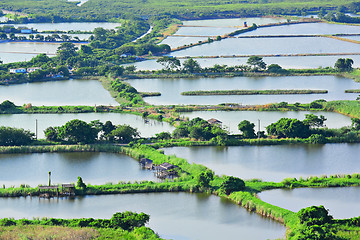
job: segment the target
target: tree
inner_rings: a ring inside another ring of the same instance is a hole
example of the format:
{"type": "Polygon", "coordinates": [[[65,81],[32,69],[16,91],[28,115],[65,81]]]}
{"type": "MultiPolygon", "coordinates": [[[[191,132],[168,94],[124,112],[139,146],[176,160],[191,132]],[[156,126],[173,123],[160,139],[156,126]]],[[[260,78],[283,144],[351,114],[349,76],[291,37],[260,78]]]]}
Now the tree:
{"type": "Polygon", "coordinates": [[[360,130],[360,119],[358,118],[351,118],[352,124],[353,125],[351,125],[354,130],[360,130]]]}
{"type": "Polygon", "coordinates": [[[154,135],[159,139],[170,139],[171,138],[171,134],[168,132],[161,132],[157,134],[154,135]]]}
{"type": "Polygon", "coordinates": [[[0,126],[0,145],[3,146],[14,146],[27,145],[31,143],[34,139],[35,134],[27,130],[9,127],[0,126]]]}
{"type": "Polygon", "coordinates": [[[156,62],[164,66],[165,70],[167,71],[175,69],[178,69],[181,65],[180,60],[174,57],[164,56],[160,58],[156,60],[156,62]]]}
{"type": "Polygon", "coordinates": [[[78,176],[77,185],[76,186],[81,189],[84,190],[86,190],[86,184],[85,184],[80,176],[78,176]]]}
{"type": "Polygon", "coordinates": [[[195,60],[194,60],[191,58],[189,59],[185,61],[184,60],[183,67],[183,71],[191,73],[197,73],[201,71],[201,67],[199,63],[195,60]]]}
{"type": "Polygon", "coordinates": [[[6,110],[16,109],[16,105],[12,102],[8,100],[3,101],[0,105],[0,111],[8,111],[6,110]]]}
{"type": "Polygon", "coordinates": [[[304,124],[303,122],[297,119],[282,118],[275,123],[273,123],[266,127],[268,134],[277,136],[283,138],[287,137],[292,138],[293,138],[297,137],[304,138],[308,137],[310,133],[309,128],[309,126],[304,124]]]}
{"type": "Polygon", "coordinates": [[[58,47],[57,52],[57,56],[59,57],[60,61],[61,62],[65,61],[69,58],[77,55],[76,50],[78,49],[73,43],[69,42],[64,42],[58,47]]]}
{"type": "Polygon", "coordinates": [[[110,220],[112,227],[117,228],[121,228],[124,230],[130,231],[137,227],[141,227],[145,225],[149,220],[150,216],[144,213],[137,214],[137,213],[136,213],[128,211],[120,213],[122,212],[115,213],[111,219],[110,220]]]}
{"type": "Polygon", "coordinates": [[[263,70],[266,69],[266,64],[263,60],[263,58],[256,56],[250,56],[247,61],[247,64],[252,66],[255,71],[259,70],[263,70]]]}
{"type": "Polygon", "coordinates": [[[268,66],[267,71],[271,73],[280,73],[285,71],[280,65],[276,64],[272,64],[268,66]]]}
{"type": "Polygon", "coordinates": [[[242,136],[245,138],[254,138],[256,137],[255,130],[254,131],[255,124],[253,123],[251,123],[247,120],[242,120],[238,125],[238,129],[242,132],[242,136]]]}
{"type": "Polygon", "coordinates": [[[205,170],[207,171],[202,171],[197,177],[197,181],[199,186],[201,187],[205,187],[206,188],[210,186],[210,181],[212,181],[214,176],[214,173],[210,170],[205,170]]]}
{"type": "Polygon", "coordinates": [[[121,143],[127,143],[133,140],[138,137],[139,137],[139,133],[136,128],[132,128],[131,126],[127,125],[118,125],[115,130],[112,131],[109,135],[111,140],[121,143]]]}
{"type": "Polygon", "coordinates": [[[317,116],[313,114],[305,114],[305,119],[303,121],[304,124],[309,126],[310,127],[322,127],[324,126],[324,122],[327,120],[323,115],[317,116]]]}
{"type": "Polygon", "coordinates": [[[344,71],[350,71],[354,68],[352,68],[353,63],[354,63],[352,59],[348,58],[344,59],[345,58],[339,58],[336,62],[334,67],[339,71],[343,72],[344,71]]]}
{"type": "Polygon", "coordinates": [[[328,214],[328,210],[322,205],[320,206],[313,206],[301,209],[297,214],[300,220],[301,225],[302,224],[311,225],[320,225],[331,222],[333,218],[332,216],[328,214]]]}
{"type": "Polygon", "coordinates": [[[91,143],[95,141],[97,137],[97,132],[95,128],[85,122],[78,119],[74,119],[66,123],[61,129],[62,130],[60,136],[63,140],[74,143],[80,143],[78,142],[87,143],[91,143]]]}
{"type": "Polygon", "coordinates": [[[232,192],[236,191],[240,191],[244,189],[245,187],[245,182],[241,179],[236,177],[230,176],[226,176],[220,186],[220,190],[221,189],[228,195],[232,192]]]}

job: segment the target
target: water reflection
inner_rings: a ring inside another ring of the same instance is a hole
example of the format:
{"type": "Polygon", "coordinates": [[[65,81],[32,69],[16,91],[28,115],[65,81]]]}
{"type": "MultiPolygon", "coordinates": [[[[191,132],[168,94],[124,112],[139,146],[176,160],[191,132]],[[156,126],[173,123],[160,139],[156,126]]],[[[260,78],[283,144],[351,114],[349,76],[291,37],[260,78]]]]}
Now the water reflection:
{"type": "Polygon", "coordinates": [[[273,221],[261,217],[255,214],[251,214],[244,209],[234,204],[225,203],[218,197],[210,195],[179,193],[150,193],[148,194],[106,195],[102,196],[90,196],[69,201],[68,199],[38,201],[27,198],[13,198],[9,199],[5,198],[0,199],[0,210],[2,213],[2,217],[26,218],[47,216],[48,217],[75,218],[87,217],[100,218],[110,218],[115,212],[128,211],[144,212],[150,215],[150,227],[160,234],[161,237],[168,239],[200,239],[223,239],[224,235],[228,239],[236,239],[240,236],[245,239],[273,239],[285,236],[285,227],[273,221]]]}
{"type": "Polygon", "coordinates": [[[171,132],[175,128],[166,122],[162,122],[150,119],[149,118],[145,124],[143,117],[137,115],[121,113],[83,113],[75,114],[72,113],[68,114],[0,114],[0,126],[8,126],[26,129],[31,131],[35,133],[35,121],[37,121],[38,133],[38,138],[46,138],[43,131],[47,128],[51,126],[59,126],[63,125],[67,122],[74,119],[78,119],[88,122],[95,120],[99,120],[104,123],[107,121],[111,121],[115,125],[126,124],[138,129],[142,137],[151,137],[160,132],[167,131],[171,132]]]}
{"type": "Polygon", "coordinates": [[[266,191],[259,194],[259,197],[264,201],[277,206],[291,210],[296,212],[303,208],[315,205],[317,206],[322,205],[327,209],[329,209],[329,214],[336,218],[347,218],[358,217],[360,214],[360,210],[358,206],[358,201],[360,197],[360,187],[343,187],[341,188],[305,188],[289,190],[282,189],[266,191]]]}
{"type": "Polygon", "coordinates": [[[268,181],[281,181],[285,178],[290,177],[303,177],[336,174],[350,174],[358,172],[360,164],[357,160],[357,155],[360,150],[360,146],[356,144],[327,144],[325,145],[297,145],[275,146],[245,146],[223,147],[182,147],[164,148],[165,154],[169,155],[174,154],[178,157],[184,158],[191,162],[202,164],[213,170],[219,175],[231,175],[246,179],[259,178],[268,181]]]}
{"type": "Polygon", "coordinates": [[[120,181],[151,180],[156,181],[152,171],[144,170],[139,167],[138,161],[122,154],[104,153],[35,153],[33,154],[6,154],[0,155],[0,166],[3,172],[0,177],[0,184],[4,184],[8,187],[11,185],[27,184],[34,187],[40,184],[46,184],[48,179],[48,172],[51,171],[52,175],[52,182],[57,184],[60,183],[73,183],[77,181],[77,177],[81,176],[86,184],[104,184],[108,182],[116,183],[120,181]]]}

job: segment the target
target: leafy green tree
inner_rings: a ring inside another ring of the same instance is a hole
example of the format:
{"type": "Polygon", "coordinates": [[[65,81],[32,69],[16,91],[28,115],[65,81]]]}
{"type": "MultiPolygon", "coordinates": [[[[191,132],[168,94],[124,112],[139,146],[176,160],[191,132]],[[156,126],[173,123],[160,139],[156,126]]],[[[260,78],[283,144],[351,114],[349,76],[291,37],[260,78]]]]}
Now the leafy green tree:
{"type": "Polygon", "coordinates": [[[86,186],[87,187],[85,183],[84,183],[82,178],[79,176],[78,175],[77,185],[76,186],[81,189],[84,190],[86,190],[86,186]]]}
{"type": "Polygon", "coordinates": [[[360,130],[360,119],[358,118],[351,118],[352,124],[353,125],[351,125],[354,130],[360,130]]]}
{"type": "Polygon", "coordinates": [[[266,69],[266,64],[263,60],[263,58],[256,56],[250,56],[247,61],[247,64],[251,66],[252,66],[255,71],[259,70],[263,70],[266,69]]]}
{"type": "Polygon", "coordinates": [[[3,146],[14,146],[27,145],[31,143],[34,139],[35,134],[27,130],[9,127],[0,126],[0,145],[3,146]]]}
{"type": "Polygon", "coordinates": [[[3,101],[0,105],[0,111],[6,111],[16,109],[16,105],[12,102],[8,100],[3,101]]]}
{"type": "Polygon", "coordinates": [[[78,119],[74,119],[66,123],[61,129],[60,137],[64,140],[69,142],[76,143],[91,143],[95,141],[97,137],[97,132],[95,128],[83,121],[78,119]]]}
{"type": "Polygon", "coordinates": [[[191,58],[183,62],[183,71],[191,73],[197,73],[201,71],[201,67],[199,63],[195,60],[191,58]]]}
{"type": "Polygon", "coordinates": [[[111,140],[120,143],[127,143],[131,141],[140,136],[140,135],[136,128],[132,128],[131,126],[127,125],[118,125],[109,135],[111,140]]]}
{"type": "Polygon", "coordinates": [[[150,216],[144,213],[137,214],[137,213],[136,213],[128,211],[121,213],[119,212],[114,214],[112,218],[110,220],[112,227],[117,228],[121,228],[124,230],[130,231],[136,228],[144,226],[149,221],[150,217],[150,216]]]}
{"type": "Polygon", "coordinates": [[[325,136],[321,134],[313,134],[308,138],[310,143],[315,144],[323,144],[327,142],[325,141],[327,141],[325,136]]]}
{"type": "Polygon", "coordinates": [[[348,58],[344,59],[345,58],[339,58],[336,62],[334,67],[339,71],[350,71],[354,68],[352,68],[353,63],[354,63],[352,59],[348,58]]]}
{"type": "Polygon", "coordinates": [[[251,123],[247,120],[242,120],[238,125],[238,129],[242,132],[242,136],[245,138],[254,138],[256,137],[255,130],[254,131],[255,124],[253,123],[251,123]]]}
{"type": "Polygon", "coordinates": [[[304,138],[308,137],[310,132],[309,130],[309,126],[304,124],[303,122],[296,119],[282,118],[275,123],[273,123],[266,127],[268,134],[277,136],[283,138],[287,137],[292,138],[298,137],[303,138],[304,138]]]}
{"type": "Polygon", "coordinates": [[[311,225],[319,225],[331,222],[333,218],[332,216],[328,214],[328,210],[322,205],[320,206],[313,206],[301,209],[297,214],[300,220],[301,225],[302,224],[311,225]]]}
{"type": "Polygon", "coordinates": [[[167,71],[175,69],[176,71],[181,65],[180,60],[174,57],[164,56],[160,58],[156,60],[156,62],[164,66],[164,69],[167,71]]]}
{"type": "Polygon", "coordinates": [[[68,59],[69,58],[77,55],[77,54],[76,50],[78,49],[73,43],[69,42],[64,42],[58,47],[57,51],[57,55],[61,63],[62,63],[68,59]]]}
{"type": "Polygon", "coordinates": [[[309,126],[310,127],[322,127],[324,126],[324,122],[327,120],[323,115],[317,116],[313,114],[305,114],[305,119],[303,121],[304,124],[309,126]]]}
{"type": "Polygon", "coordinates": [[[205,187],[206,188],[210,187],[210,183],[213,179],[214,177],[214,173],[210,170],[205,170],[207,171],[202,171],[197,177],[197,181],[199,186],[201,187],[205,187]]]}
{"type": "Polygon", "coordinates": [[[53,141],[57,142],[61,141],[60,134],[60,127],[49,127],[44,130],[44,131],[46,139],[50,141],[53,141]]]}
{"type": "Polygon", "coordinates": [[[240,191],[244,189],[245,189],[245,182],[241,179],[236,177],[230,176],[226,176],[221,184],[220,189],[222,189],[228,196],[231,192],[240,191]]]}
{"type": "Polygon", "coordinates": [[[168,132],[161,132],[157,134],[154,135],[159,139],[170,139],[171,138],[171,134],[168,132]]]}
{"type": "Polygon", "coordinates": [[[271,73],[281,73],[285,71],[280,65],[276,64],[272,64],[267,67],[267,71],[271,73]]]}

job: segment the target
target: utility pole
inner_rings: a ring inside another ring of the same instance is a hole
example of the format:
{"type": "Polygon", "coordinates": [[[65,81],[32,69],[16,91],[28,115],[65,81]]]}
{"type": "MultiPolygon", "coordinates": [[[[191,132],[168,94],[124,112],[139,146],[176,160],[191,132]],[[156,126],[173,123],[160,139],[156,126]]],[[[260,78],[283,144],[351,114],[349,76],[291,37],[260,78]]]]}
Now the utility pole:
{"type": "Polygon", "coordinates": [[[36,118],[35,123],[35,135],[37,141],[38,138],[38,121],[36,118]]]}

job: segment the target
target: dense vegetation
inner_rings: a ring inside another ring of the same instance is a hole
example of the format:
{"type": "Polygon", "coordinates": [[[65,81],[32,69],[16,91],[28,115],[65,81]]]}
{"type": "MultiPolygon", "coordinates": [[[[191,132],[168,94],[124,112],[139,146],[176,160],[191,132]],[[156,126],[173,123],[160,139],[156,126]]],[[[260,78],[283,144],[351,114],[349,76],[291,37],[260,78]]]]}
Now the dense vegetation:
{"type": "Polygon", "coordinates": [[[329,11],[336,11],[337,9],[345,11],[354,12],[359,11],[359,5],[357,1],[351,0],[340,1],[336,0],[327,1],[313,0],[304,2],[299,0],[285,1],[270,0],[262,1],[255,1],[255,0],[231,2],[225,1],[218,1],[214,4],[204,0],[175,2],[153,0],[144,2],[139,0],[128,2],[122,0],[114,1],[93,0],[86,3],[80,7],[76,6],[76,2],[46,0],[38,1],[25,1],[17,0],[13,1],[7,0],[1,2],[0,8],[10,10],[22,12],[31,15],[25,16],[17,16],[16,21],[26,22],[31,21],[55,22],[64,21],[103,21],[121,17],[124,18],[133,15],[147,17],[155,15],[169,15],[173,17],[184,18],[210,18],[224,16],[222,17],[277,15],[281,14],[304,15],[311,13],[320,13],[324,15],[329,11]]]}

